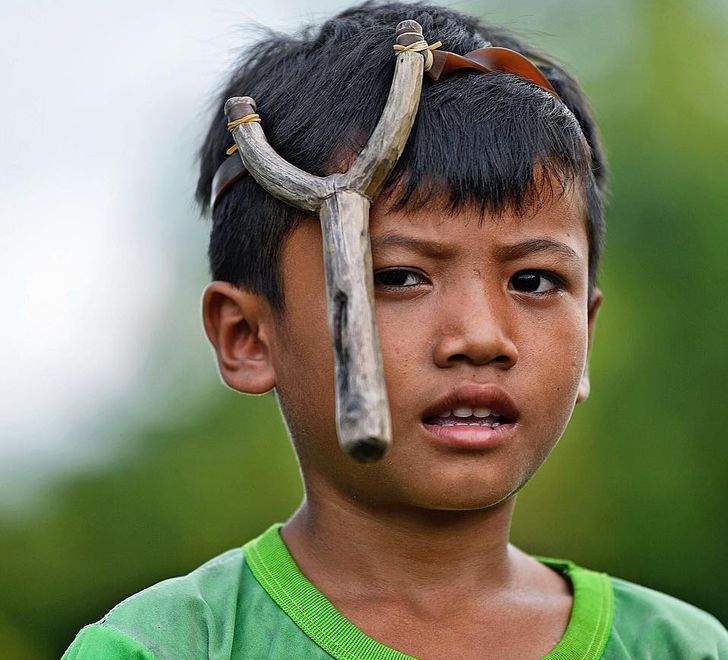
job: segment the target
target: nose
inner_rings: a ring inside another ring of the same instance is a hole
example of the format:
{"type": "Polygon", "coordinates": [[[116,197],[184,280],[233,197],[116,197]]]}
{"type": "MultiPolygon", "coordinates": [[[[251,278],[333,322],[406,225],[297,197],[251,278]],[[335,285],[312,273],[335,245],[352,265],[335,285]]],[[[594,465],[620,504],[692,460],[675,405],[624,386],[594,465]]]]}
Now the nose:
{"type": "Polygon", "coordinates": [[[498,294],[486,295],[481,289],[477,294],[471,291],[469,295],[461,297],[457,303],[448,305],[443,314],[442,324],[434,348],[434,361],[438,367],[447,368],[462,363],[479,366],[490,365],[506,370],[514,366],[518,359],[518,351],[510,330],[509,315],[509,307],[506,301],[498,301],[498,294]]]}

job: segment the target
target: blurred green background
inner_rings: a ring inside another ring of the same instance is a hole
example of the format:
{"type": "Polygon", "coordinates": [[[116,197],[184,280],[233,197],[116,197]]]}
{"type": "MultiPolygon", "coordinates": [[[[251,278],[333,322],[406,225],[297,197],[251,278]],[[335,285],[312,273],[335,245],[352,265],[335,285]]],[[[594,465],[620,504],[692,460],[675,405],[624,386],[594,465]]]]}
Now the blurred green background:
{"type": "MultiPolygon", "coordinates": [[[[728,384],[728,306],[726,302],[728,223],[728,88],[724,69],[728,56],[728,10],[723,2],[644,0],[598,3],[550,0],[546,2],[510,2],[507,10],[477,3],[449,4],[514,30],[560,58],[583,83],[595,109],[609,156],[612,179],[606,251],[601,279],[606,298],[598,324],[591,364],[592,398],[577,410],[569,430],[546,465],[521,494],[513,532],[514,541],[530,552],[562,557],[673,594],[728,620],[727,525],[728,494],[725,391],[728,384]]],[[[302,495],[296,465],[272,396],[242,397],[220,385],[200,327],[198,301],[206,280],[202,259],[207,245],[178,225],[186,244],[176,252],[176,293],[161,315],[145,371],[152,386],[166,389],[165,405],[126,407],[78,433],[94,434],[111,448],[104,459],[49,479],[27,474],[30,495],[0,498],[0,658],[58,658],[78,629],[130,594],[161,579],[189,571],[217,553],[240,544],[291,513],[302,495]],[[175,365],[175,378],[163,377],[175,365]]],[[[185,222],[195,223],[188,189],[171,187],[160,166],[159,216],[182,209],[185,222]]]]}

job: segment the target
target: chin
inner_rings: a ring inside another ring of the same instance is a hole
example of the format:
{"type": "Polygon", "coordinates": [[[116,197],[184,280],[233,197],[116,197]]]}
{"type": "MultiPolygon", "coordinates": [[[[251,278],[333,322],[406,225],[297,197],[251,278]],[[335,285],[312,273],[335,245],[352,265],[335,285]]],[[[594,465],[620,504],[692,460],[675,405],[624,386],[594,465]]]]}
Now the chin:
{"type": "Polygon", "coordinates": [[[489,479],[479,476],[468,479],[460,479],[455,481],[438,479],[412,485],[407,495],[411,503],[421,508],[436,511],[473,511],[487,509],[503,503],[511,498],[524,484],[526,480],[500,479],[489,479]]]}
{"type": "Polygon", "coordinates": [[[431,511],[450,512],[462,512],[483,511],[494,507],[505,502],[510,498],[507,494],[506,496],[500,499],[495,498],[491,499],[481,499],[477,500],[473,498],[465,500],[445,502],[439,501],[423,507],[431,511]]]}

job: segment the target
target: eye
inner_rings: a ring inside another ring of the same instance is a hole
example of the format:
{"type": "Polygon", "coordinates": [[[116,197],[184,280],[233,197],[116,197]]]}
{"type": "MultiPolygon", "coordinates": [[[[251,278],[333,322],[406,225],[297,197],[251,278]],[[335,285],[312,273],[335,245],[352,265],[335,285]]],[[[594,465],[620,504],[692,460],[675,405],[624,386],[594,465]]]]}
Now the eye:
{"type": "Polygon", "coordinates": [[[426,278],[418,272],[399,268],[395,268],[374,273],[374,281],[375,285],[391,288],[407,288],[422,284],[427,283],[426,278]]]}
{"type": "Polygon", "coordinates": [[[536,270],[530,270],[517,273],[512,277],[509,283],[509,288],[520,292],[538,295],[547,295],[563,289],[564,285],[559,278],[552,274],[536,270]]]}

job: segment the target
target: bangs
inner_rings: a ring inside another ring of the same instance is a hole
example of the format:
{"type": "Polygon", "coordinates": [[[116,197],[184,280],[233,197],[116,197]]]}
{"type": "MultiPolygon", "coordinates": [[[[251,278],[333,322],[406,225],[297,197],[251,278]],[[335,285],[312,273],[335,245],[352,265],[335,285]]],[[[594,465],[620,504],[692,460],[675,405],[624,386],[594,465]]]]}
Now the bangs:
{"type": "MultiPolygon", "coordinates": [[[[491,216],[511,211],[524,216],[574,185],[581,192],[588,235],[590,287],[595,284],[604,231],[603,204],[606,193],[606,163],[588,103],[576,81],[557,63],[503,31],[451,10],[422,4],[369,2],[345,11],[318,27],[290,35],[268,32],[244,53],[214,103],[213,119],[201,150],[197,197],[202,209],[207,211],[213,179],[233,141],[219,110],[230,96],[253,96],[269,144],[283,159],[310,174],[322,176],[347,170],[374,131],[388,96],[395,65],[392,48],[393,27],[406,18],[418,21],[428,39],[440,39],[450,52],[464,54],[489,45],[513,49],[536,62],[561,99],[513,73],[455,71],[434,81],[424,78],[419,107],[406,147],[382,193],[389,205],[402,211],[437,202],[453,212],[469,206],[491,216]]],[[[280,247],[301,219],[301,212],[268,195],[248,176],[233,185],[213,211],[208,253],[211,277],[262,293],[278,311],[285,306],[279,271],[280,247]]]]}
{"type": "Polygon", "coordinates": [[[591,150],[575,117],[565,105],[549,93],[522,79],[507,73],[465,74],[470,78],[465,85],[461,73],[425,87],[417,117],[409,140],[384,192],[393,208],[420,208],[434,201],[445,202],[450,211],[456,211],[466,206],[480,208],[481,214],[499,215],[508,209],[519,214],[538,208],[577,183],[586,184],[591,177],[591,150]]]}

